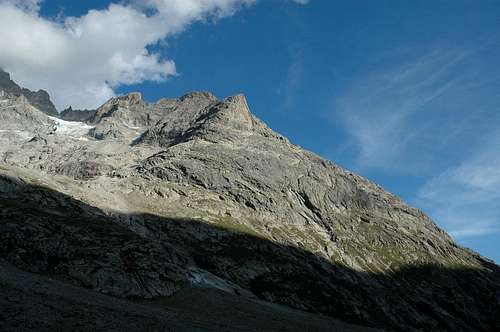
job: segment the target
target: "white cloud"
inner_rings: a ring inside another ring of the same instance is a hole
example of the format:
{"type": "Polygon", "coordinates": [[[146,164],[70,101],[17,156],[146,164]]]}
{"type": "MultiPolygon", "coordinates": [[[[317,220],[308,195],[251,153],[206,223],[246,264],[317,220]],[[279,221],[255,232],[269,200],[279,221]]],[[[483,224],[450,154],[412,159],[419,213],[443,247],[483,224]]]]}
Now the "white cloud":
{"type": "Polygon", "coordinates": [[[468,238],[494,234],[499,233],[500,229],[496,223],[492,222],[482,223],[484,222],[475,222],[471,225],[459,228],[454,228],[448,233],[453,237],[458,240],[468,238]]]}
{"type": "Polygon", "coordinates": [[[0,7],[0,39],[5,46],[0,52],[0,65],[12,74],[13,78],[23,85],[33,89],[44,88],[52,93],[55,104],[61,108],[71,105],[78,107],[95,107],[114,95],[113,88],[121,84],[130,84],[152,79],[161,80],[176,73],[173,61],[159,59],[158,55],[148,53],[145,47],[163,37],[168,32],[159,27],[159,20],[149,17],[133,8],[119,5],[111,5],[106,10],[92,11],[81,17],[68,17],[62,23],[54,22],[39,16],[37,12],[27,12],[4,2],[0,7]]]}
{"type": "Polygon", "coordinates": [[[447,109],[436,106],[453,88],[458,81],[457,77],[450,78],[450,74],[463,59],[463,54],[450,52],[431,52],[411,61],[394,65],[381,64],[380,68],[369,74],[354,80],[346,92],[337,100],[335,121],[340,120],[346,128],[355,149],[355,162],[359,168],[375,168],[405,173],[426,172],[429,161],[435,154],[434,149],[438,148],[447,135],[452,135],[455,124],[437,131],[436,122],[430,121],[446,113],[447,109]]]}
{"type": "Polygon", "coordinates": [[[40,3],[44,0],[4,0],[1,2],[15,6],[22,9],[23,10],[31,12],[37,12],[40,8],[40,3]]]}
{"type": "Polygon", "coordinates": [[[353,165],[364,172],[376,170],[390,176],[403,174],[414,180],[424,182],[412,199],[412,203],[426,212],[441,226],[457,239],[500,233],[500,127],[498,79],[488,66],[483,65],[485,53],[488,57],[498,53],[500,49],[487,45],[483,47],[470,47],[474,52],[463,52],[451,50],[439,50],[425,54],[415,59],[411,56],[402,61],[393,56],[382,60],[374,72],[355,79],[338,101],[334,120],[340,120],[349,136],[353,155],[353,165]]]}
{"type": "Polygon", "coordinates": [[[432,178],[421,187],[417,195],[416,204],[425,208],[456,238],[461,238],[491,234],[500,232],[500,207],[498,203],[500,196],[500,126],[483,140],[482,147],[475,153],[466,157],[459,165],[451,167],[437,176],[432,178]]]}
{"type": "Polygon", "coordinates": [[[129,1],[125,4],[110,4],[108,8],[101,10],[91,10],[81,17],[67,17],[58,22],[40,16],[39,11],[41,0],[0,0],[0,39],[3,45],[0,51],[0,66],[11,73],[14,79],[22,85],[32,89],[44,88],[50,92],[58,109],[71,105],[78,108],[96,107],[114,94],[114,89],[120,85],[139,83],[147,80],[162,81],[177,73],[173,60],[165,59],[159,54],[148,52],[147,48],[168,37],[181,32],[192,23],[210,18],[217,19],[232,15],[243,6],[252,5],[256,0],[137,0],[129,1]]]}

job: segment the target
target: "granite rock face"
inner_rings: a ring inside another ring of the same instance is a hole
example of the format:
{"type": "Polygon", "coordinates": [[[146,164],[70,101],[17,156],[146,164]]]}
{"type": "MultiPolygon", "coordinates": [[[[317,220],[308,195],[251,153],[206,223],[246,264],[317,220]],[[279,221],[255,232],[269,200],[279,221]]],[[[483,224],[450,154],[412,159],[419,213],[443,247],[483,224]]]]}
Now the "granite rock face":
{"type": "Polygon", "coordinates": [[[85,122],[89,120],[96,112],[96,110],[74,110],[70,107],[60,112],[59,117],[63,120],[68,121],[85,122]]]}
{"type": "Polygon", "coordinates": [[[57,110],[52,102],[48,93],[44,90],[32,91],[28,89],[19,87],[15,82],[10,79],[10,74],[6,72],[0,68],[0,90],[18,97],[23,96],[29,101],[31,105],[35,107],[39,110],[51,116],[57,116],[58,114],[57,110]]]}
{"type": "Polygon", "coordinates": [[[0,113],[0,132],[4,132],[0,149],[0,235],[4,246],[0,258],[20,269],[52,276],[77,286],[118,297],[153,298],[170,295],[188,285],[201,285],[251,299],[258,299],[336,318],[360,325],[399,331],[491,331],[499,328],[500,296],[500,267],[470,250],[459,246],[424,214],[373,183],[291,143],[252,114],[243,94],[220,100],[208,92],[191,93],[176,99],[163,99],[149,104],[137,93],[111,99],[82,122],[70,122],[46,116],[24,98],[3,92],[0,113]]]}

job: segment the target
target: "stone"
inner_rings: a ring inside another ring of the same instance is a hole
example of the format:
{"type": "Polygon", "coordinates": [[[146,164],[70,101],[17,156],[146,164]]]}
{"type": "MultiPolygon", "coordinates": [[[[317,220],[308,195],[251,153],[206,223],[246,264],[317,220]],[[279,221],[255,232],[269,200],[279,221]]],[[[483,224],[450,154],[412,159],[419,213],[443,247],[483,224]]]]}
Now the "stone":
{"type": "Polygon", "coordinates": [[[500,268],[493,262],[459,245],[424,214],[374,183],[292,143],[252,114],[244,94],[220,100],[208,92],[193,92],[180,97],[148,103],[138,93],[112,98],[82,122],[71,122],[78,130],[61,130],[64,122],[54,120],[39,110],[25,97],[4,92],[1,96],[0,125],[0,239],[4,245],[0,251],[0,259],[29,273],[41,273],[73,285],[120,298],[135,297],[146,299],[163,297],[200,283],[206,287],[320,314],[363,326],[400,331],[491,331],[498,327],[500,268]]]}
{"type": "Polygon", "coordinates": [[[20,96],[22,95],[27,98],[30,103],[35,107],[41,111],[51,116],[57,116],[58,112],[55,107],[50,98],[49,94],[44,90],[32,91],[26,88],[22,88],[12,81],[9,74],[0,68],[0,89],[8,93],[16,96],[20,96]]]}

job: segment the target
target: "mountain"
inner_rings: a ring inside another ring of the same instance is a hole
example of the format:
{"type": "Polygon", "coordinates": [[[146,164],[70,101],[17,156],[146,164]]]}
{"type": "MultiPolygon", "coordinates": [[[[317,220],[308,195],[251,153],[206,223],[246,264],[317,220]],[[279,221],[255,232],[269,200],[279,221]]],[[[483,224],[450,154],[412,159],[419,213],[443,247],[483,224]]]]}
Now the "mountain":
{"type": "MultiPolygon", "coordinates": [[[[291,143],[251,113],[244,94],[220,100],[209,92],[194,92],[175,99],[162,99],[153,103],[145,102],[139,92],[110,99],[82,123],[45,116],[25,99],[4,92],[0,106],[0,195],[1,281],[15,306],[36,315],[33,319],[47,329],[66,317],[65,324],[86,324],[96,317],[116,327],[136,313],[147,327],[179,326],[173,330],[188,330],[196,317],[202,317],[201,330],[223,330],[222,321],[226,330],[272,330],[362,331],[376,328],[391,331],[492,331],[500,328],[500,266],[459,245],[424,214],[377,185],[291,143]],[[44,286],[40,296],[32,290],[20,294],[21,289],[34,289],[36,284],[44,286]],[[99,317],[96,307],[108,308],[109,315],[99,317]],[[70,311],[83,311],[79,322],[70,311]],[[68,307],[57,304],[61,295],[68,307]],[[257,325],[263,318],[270,324],[257,325]],[[40,311],[50,313],[39,318],[40,311]]],[[[16,325],[14,314],[8,324],[16,325]]]]}
{"type": "Polygon", "coordinates": [[[13,95],[18,96],[24,96],[30,103],[32,105],[41,111],[51,116],[57,116],[58,114],[57,110],[52,102],[48,93],[44,90],[32,91],[28,89],[19,87],[15,82],[10,79],[10,74],[6,72],[0,68],[0,90],[13,95]]]}
{"type": "Polygon", "coordinates": [[[95,114],[96,110],[74,110],[70,107],[60,112],[59,117],[63,120],[70,121],[83,122],[87,121],[89,119],[95,114]]]}

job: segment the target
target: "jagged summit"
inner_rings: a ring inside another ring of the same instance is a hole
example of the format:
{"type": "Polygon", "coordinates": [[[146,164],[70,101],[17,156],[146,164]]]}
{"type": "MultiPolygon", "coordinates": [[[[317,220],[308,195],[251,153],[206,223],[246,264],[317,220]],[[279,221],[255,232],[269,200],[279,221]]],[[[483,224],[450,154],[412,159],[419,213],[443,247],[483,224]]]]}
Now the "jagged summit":
{"type": "MultiPolygon", "coordinates": [[[[500,268],[494,263],[459,245],[423,213],[371,182],[291,143],[271,129],[251,113],[245,96],[237,95],[220,100],[206,92],[190,93],[176,99],[164,99],[147,104],[138,93],[112,98],[98,109],[86,122],[68,122],[48,116],[34,107],[27,98],[3,92],[0,96],[0,190],[0,263],[23,270],[31,278],[50,277],[62,283],[55,289],[73,286],[73,294],[90,293],[86,303],[103,303],[100,296],[137,297],[149,305],[148,298],[165,298],[200,287],[222,291],[231,299],[262,300],[389,331],[495,331],[499,325],[500,299],[500,268]],[[15,131],[29,131],[30,139],[14,135],[15,131]]],[[[73,304],[79,294],[66,301],[73,304]]]]}
{"type": "Polygon", "coordinates": [[[204,91],[194,91],[187,93],[177,99],[182,102],[183,102],[190,99],[191,100],[207,100],[210,102],[214,102],[218,101],[218,98],[210,92],[204,91]]]}
{"type": "Polygon", "coordinates": [[[148,103],[143,100],[140,93],[134,93],[112,98],[96,110],[85,122],[95,126],[91,134],[94,138],[101,139],[107,138],[132,140],[134,144],[147,144],[161,146],[176,144],[194,137],[203,137],[208,140],[233,140],[251,132],[269,136],[277,136],[250,112],[245,96],[241,94],[220,100],[209,92],[191,92],[175,99],[163,98],[156,102],[148,103]]]}
{"type": "Polygon", "coordinates": [[[97,109],[95,114],[90,120],[90,122],[95,123],[99,122],[103,118],[107,117],[111,117],[117,110],[120,114],[125,110],[130,110],[134,111],[145,106],[145,103],[142,98],[142,94],[135,92],[125,95],[111,98],[105,103],[97,109]]]}
{"type": "Polygon", "coordinates": [[[10,74],[6,72],[0,68],[0,89],[8,93],[18,96],[22,95],[26,97],[34,107],[47,114],[53,116],[57,116],[58,114],[57,110],[52,102],[48,93],[44,90],[32,91],[28,89],[19,87],[15,82],[10,79],[10,74]]]}
{"type": "Polygon", "coordinates": [[[96,112],[96,110],[74,110],[71,106],[59,113],[59,117],[63,120],[68,121],[85,122],[89,120],[96,112]]]}
{"type": "Polygon", "coordinates": [[[134,144],[148,144],[163,147],[167,147],[184,142],[200,139],[212,142],[233,142],[239,140],[243,140],[246,136],[254,134],[277,138],[282,136],[275,133],[250,112],[245,96],[241,94],[229,97],[221,101],[211,94],[205,93],[191,93],[180,98],[171,104],[161,120],[150,127],[134,144]]]}
{"type": "Polygon", "coordinates": [[[9,73],[0,68],[0,85],[2,89],[6,92],[13,93],[11,92],[19,90],[21,89],[15,82],[11,80],[10,75],[9,73]]]}
{"type": "Polygon", "coordinates": [[[144,103],[141,92],[132,92],[127,94],[115,97],[114,97],[109,100],[103,105],[102,104],[101,108],[108,106],[106,105],[115,105],[117,104],[123,107],[128,107],[139,104],[144,103]]]}

